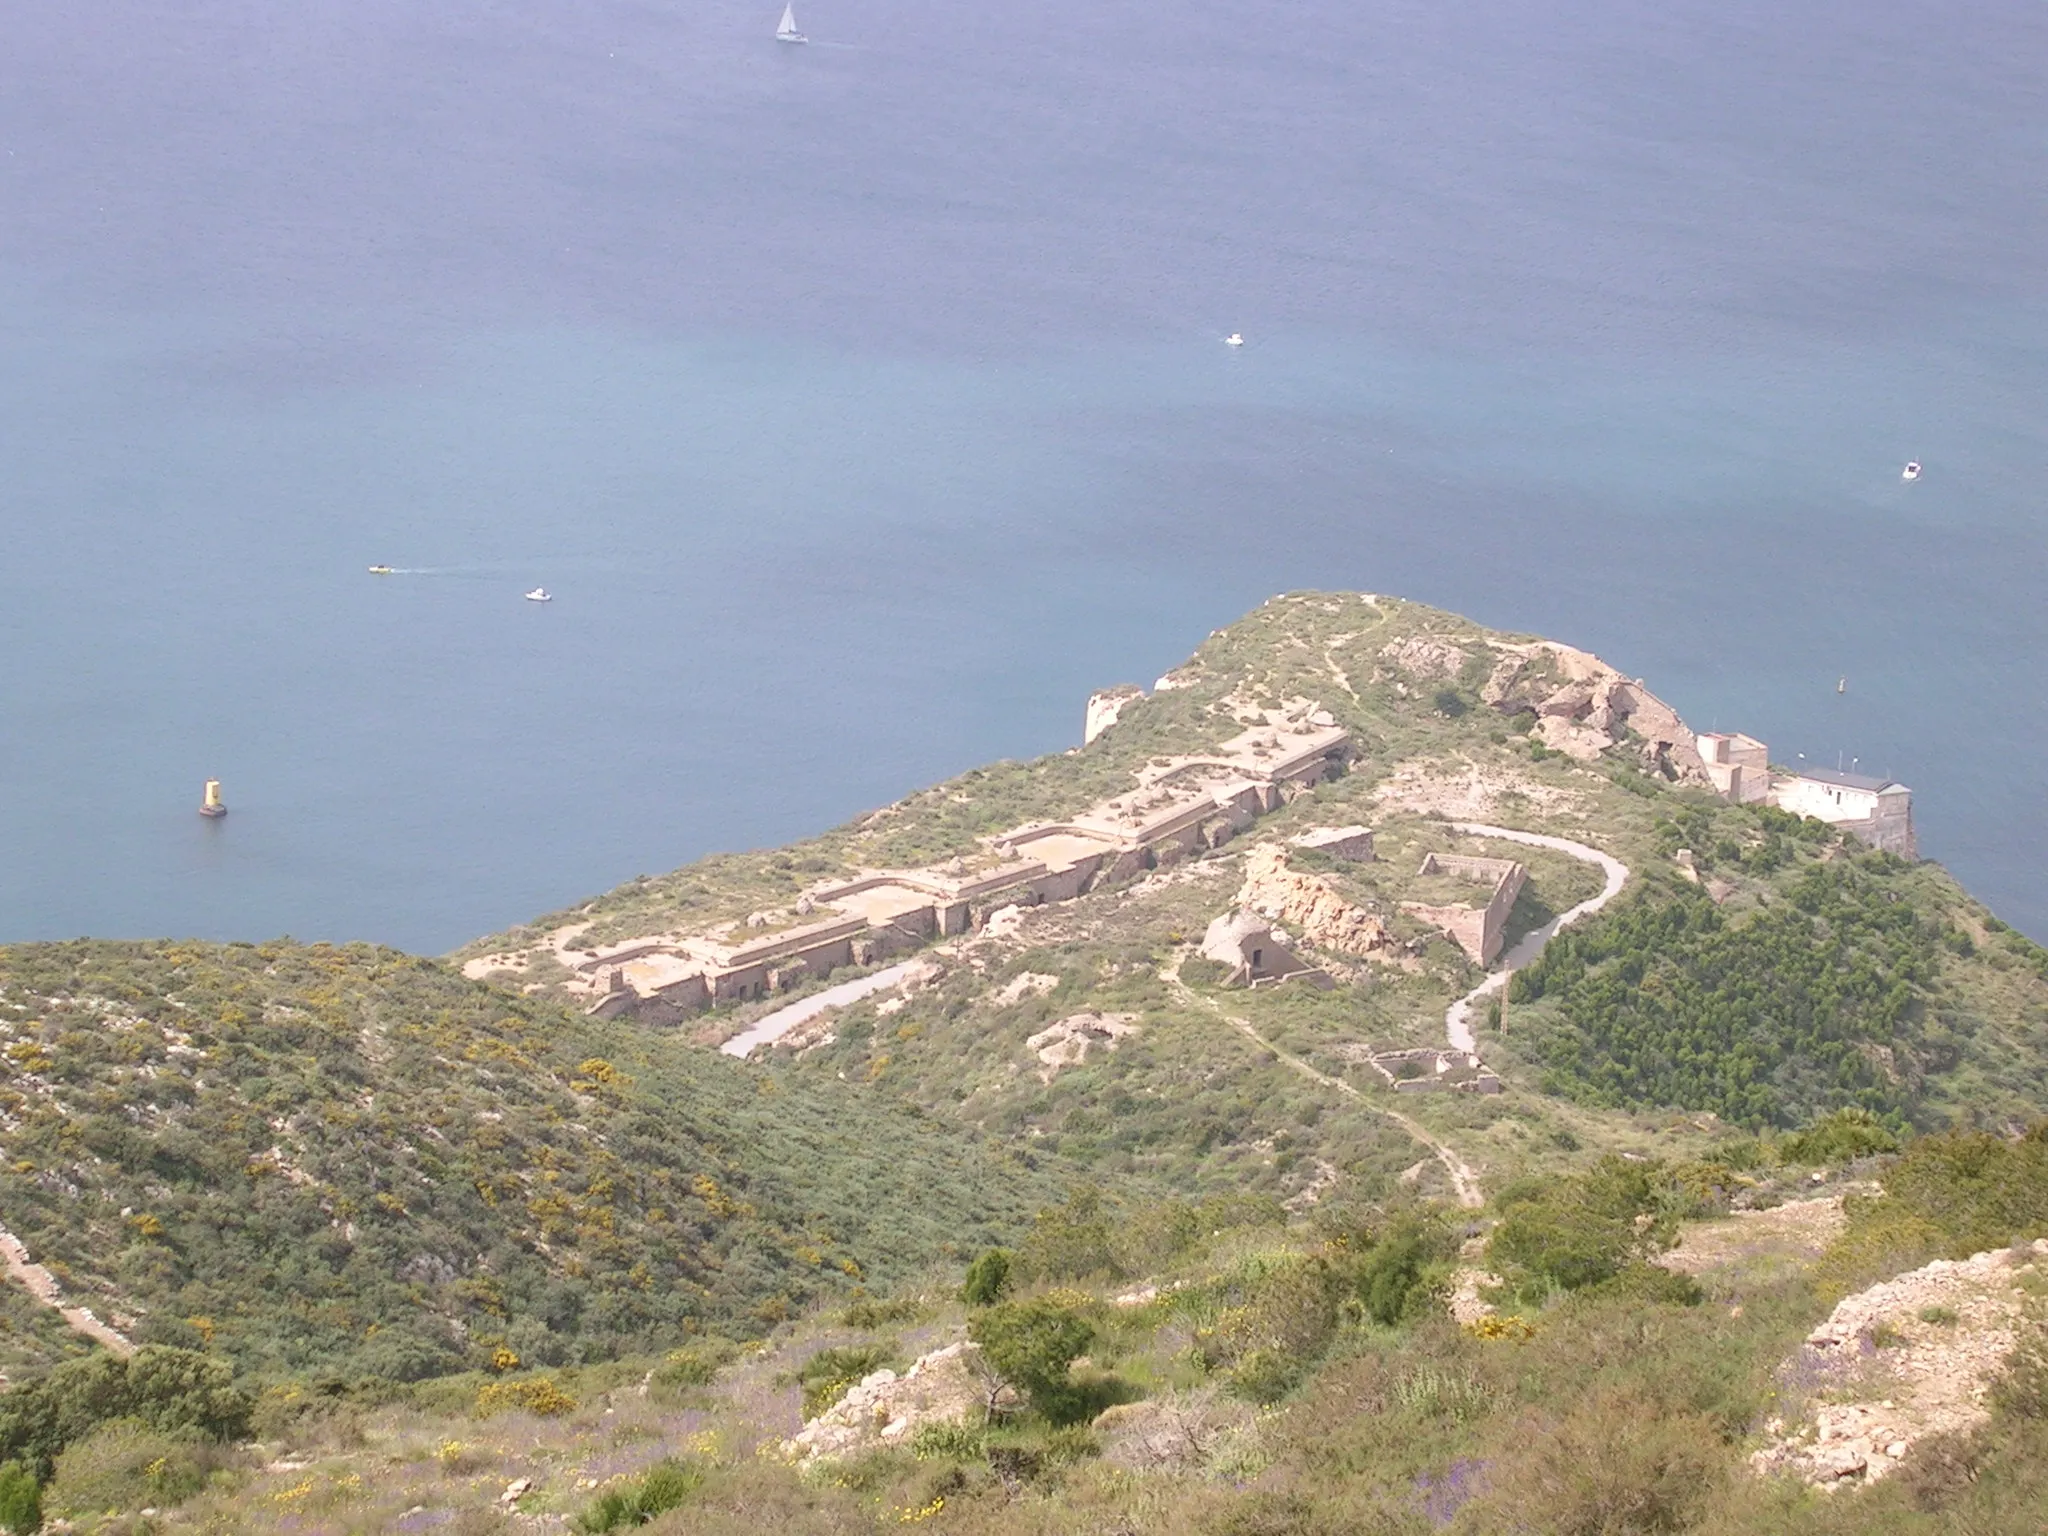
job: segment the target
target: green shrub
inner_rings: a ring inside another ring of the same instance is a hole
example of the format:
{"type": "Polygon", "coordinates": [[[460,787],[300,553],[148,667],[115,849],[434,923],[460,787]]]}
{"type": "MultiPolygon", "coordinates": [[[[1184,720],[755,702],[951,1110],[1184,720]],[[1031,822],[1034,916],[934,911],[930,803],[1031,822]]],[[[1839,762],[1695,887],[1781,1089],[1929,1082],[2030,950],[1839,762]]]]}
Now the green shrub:
{"type": "Polygon", "coordinates": [[[1017,1267],[1031,1279],[1065,1281],[1122,1277],[1111,1214],[1100,1192],[1086,1186],[1074,1189],[1062,1205],[1039,1210],[1017,1254],[1017,1267]]]}
{"type": "Polygon", "coordinates": [[[1227,1386],[1232,1395],[1262,1406],[1272,1405],[1287,1395],[1303,1379],[1310,1363],[1273,1349],[1254,1349],[1242,1356],[1226,1375],[1227,1386]]]}
{"type": "Polygon", "coordinates": [[[704,1481],[702,1472],[685,1462],[672,1458],[663,1460],[626,1485],[603,1492],[579,1518],[578,1529],[590,1533],[604,1533],[646,1525],[663,1514],[680,1506],[704,1481]]]}
{"type": "Polygon", "coordinates": [[[838,1320],[844,1326],[860,1329],[874,1329],[915,1320],[927,1310],[924,1299],[916,1295],[877,1298],[862,1296],[847,1305],[841,1312],[838,1320]]]}
{"type": "Polygon", "coordinates": [[[987,1430],[985,1426],[958,1421],[928,1423],[913,1433],[909,1449],[918,1460],[978,1461],[984,1456],[987,1442],[987,1430]]]}
{"type": "Polygon", "coordinates": [[[968,1266],[961,1290],[961,1300],[968,1306],[987,1306],[999,1300],[1009,1291],[1012,1282],[1013,1256],[1007,1249],[991,1248],[978,1255],[968,1266]]]}
{"type": "Polygon", "coordinates": [[[1515,1295],[1537,1302],[1551,1292],[1575,1290],[1613,1279],[1627,1264],[1655,1253],[1669,1229],[1668,1220],[1659,1219],[1660,1190],[1651,1167],[1608,1156],[1582,1175],[1538,1185],[1517,1185],[1501,1192],[1506,1211],[1488,1241],[1489,1266],[1507,1279],[1515,1295]]]}
{"type": "Polygon", "coordinates": [[[2048,1234],[2048,1120],[2013,1141],[1987,1133],[1958,1131],[1916,1138],[1884,1172],[1882,1194],[1874,1197],[1850,1196],[1844,1204],[1849,1224],[1816,1268],[1816,1280],[1824,1296],[1837,1296],[1937,1257],[1957,1258],[2048,1234]]]}
{"type": "Polygon", "coordinates": [[[187,1437],[168,1435],[136,1419],[113,1419],[71,1445],[56,1460],[55,1471],[43,1498],[47,1509],[60,1516],[73,1518],[109,1512],[175,1506],[205,1486],[211,1466],[203,1445],[187,1437]]]}
{"type": "Polygon", "coordinates": [[[1391,1326],[1419,1315],[1428,1306],[1439,1279],[1431,1270],[1445,1243],[1441,1227],[1428,1228],[1420,1218],[1407,1218],[1383,1237],[1360,1260],[1355,1283],[1358,1300],[1366,1315],[1381,1326],[1391,1326]]]}
{"type": "Polygon", "coordinates": [[[1067,1422],[1085,1406],[1070,1379],[1071,1363],[1085,1351],[1094,1338],[1094,1327],[1074,1310],[1048,1297],[998,1303],[972,1317],[967,1331],[1001,1378],[1026,1396],[1034,1410],[1053,1423],[1067,1422]]]}
{"type": "Polygon", "coordinates": [[[41,1488],[33,1470],[22,1462],[10,1462],[0,1467],[0,1528],[14,1536],[33,1536],[42,1527],[41,1488]]]}
{"type": "Polygon", "coordinates": [[[1591,1288],[1600,1295],[1633,1302],[1690,1307],[1699,1305],[1704,1299],[1704,1292],[1692,1276],[1657,1264],[1635,1260],[1622,1265],[1615,1274],[1591,1288]]]}
{"type": "Polygon", "coordinates": [[[1867,1110],[1846,1108],[1824,1116],[1803,1132],[1784,1138],[1780,1145],[1781,1156],[1788,1162],[1809,1165],[1849,1162],[1862,1157],[1898,1151],[1898,1141],[1876,1117],[1867,1110]]]}

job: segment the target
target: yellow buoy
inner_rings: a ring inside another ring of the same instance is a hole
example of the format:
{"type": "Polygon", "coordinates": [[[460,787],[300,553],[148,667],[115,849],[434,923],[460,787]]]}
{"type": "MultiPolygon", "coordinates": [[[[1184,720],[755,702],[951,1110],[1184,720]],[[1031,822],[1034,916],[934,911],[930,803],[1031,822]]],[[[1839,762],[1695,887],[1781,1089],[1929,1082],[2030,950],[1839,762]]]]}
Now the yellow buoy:
{"type": "Polygon", "coordinates": [[[220,781],[210,779],[205,782],[203,800],[200,809],[200,815],[210,818],[224,817],[228,811],[221,798],[220,789],[220,781]]]}

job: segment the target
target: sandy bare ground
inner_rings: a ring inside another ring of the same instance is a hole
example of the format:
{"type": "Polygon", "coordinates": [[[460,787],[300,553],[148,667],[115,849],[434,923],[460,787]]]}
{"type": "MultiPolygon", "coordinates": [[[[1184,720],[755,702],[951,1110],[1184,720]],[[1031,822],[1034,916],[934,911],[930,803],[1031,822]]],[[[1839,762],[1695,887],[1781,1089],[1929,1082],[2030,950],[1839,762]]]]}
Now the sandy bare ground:
{"type": "Polygon", "coordinates": [[[1840,1192],[1819,1198],[1793,1201],[1764,1210],[1739,1212],[1722,1219],[1686,1225],[1677,1247],[1659,1256],[1657,1262],[1665,1267],[1698,1276],[1740,1265],[1747,1271],[1758,1267],[1796,1269],[1811,1266],[1846,1225],[1840,1192]]]}
{"type": "Polygon", "coordinates": [[[1482,1000],[1503,989],[1514,971],[1532,962],[1555,932],[1604,907],[1624,886],[1630,874],[1628,867],[1607,853],[1568,839],[1473,822],[1452,822],[1453,829],[1464,834],[1503,839],[1554,850],[1601,867],[1606,878],[1602,891],[1523,937],[1499,962],[1499,967],[1476,988],[1452,1004],[1445,1015],[1449,1046],[1468,1053],[1477,1051],[1471,1023],[1472,1009],[1482,1000]]]}
{"type": "Polygon", "coordinates": [[[118,1355],[132,1354],[134,1346],[124,1335],[102,1321],[88,1308],[65,1305],[60,1285],[48,1269],[31,1261],[25,1245],[11,1232],[0,1228],[0,1254],[10,1275],[24,1285],[40,1303],[57,1311],[70,1328],[95,1340],[118,1355]]]}
{"type": "Polygon", "coordinates": [[[841,983],[765,1016],[743,1032],[719,1046],[721,1053],[743,1060],[760,1046],[772,1044],[800,1025],[833,1008],[845,1006],[873,994],[919,978],[935,969],[928,960],[921,958],[906,961],[864,977],[841,983]]]}

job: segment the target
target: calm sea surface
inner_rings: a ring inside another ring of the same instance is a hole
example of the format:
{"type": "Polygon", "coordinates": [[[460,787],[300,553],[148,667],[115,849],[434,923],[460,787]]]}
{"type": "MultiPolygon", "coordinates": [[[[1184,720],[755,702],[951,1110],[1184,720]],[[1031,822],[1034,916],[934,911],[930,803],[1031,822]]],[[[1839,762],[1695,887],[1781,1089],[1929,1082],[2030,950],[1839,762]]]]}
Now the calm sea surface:
{"type": "Polygon", "coordinates": [[[306,0],[9,7],[0,84],[0,939],[172,933],[378,939],[430,952],[712,849],[789,840],[971,764],[1070,745],[1092,687],[1153,677],[1267,594],[1304,585],[1390,591],[1594,648],[1707,725],[1912,783],[1924,846],[2020,926],[2048,938],[2048,517],[2048,12],[2035,4],[1732,0],[1441,3],[819,0],[798,7],[811,47],[778,47],[773,0],[306,0]],[[193,814],[206,776],[225,779],[230,819],[193,814]]]}

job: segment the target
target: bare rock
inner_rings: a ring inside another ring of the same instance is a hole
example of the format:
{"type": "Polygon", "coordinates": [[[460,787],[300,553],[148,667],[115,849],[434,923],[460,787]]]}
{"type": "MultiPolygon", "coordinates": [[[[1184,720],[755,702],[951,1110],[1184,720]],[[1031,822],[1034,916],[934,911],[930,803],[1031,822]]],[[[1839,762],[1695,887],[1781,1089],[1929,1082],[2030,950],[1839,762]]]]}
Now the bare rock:
{"type": "Polygon", "coordinates": [[[780,1447],[784,1455],[795,1461],[842,1457],[882,1445],[901,1443],[925,1425],[980,1419],[989,1408],[993,1391],[997,1408],[1015,1402],[1007,1388],[999,1388],[977,1345],[963,1340],[923,1356],[901,1375],[888,1370],[874,1372],[848,1391],[847,1395],[780,1447]]]}
{"type": "Polygon", "coordinates": [[[1457,676],[1467,661],[1467,651],[1443,637],[1415,636],[1406,640],[1390,644],[1382,649],[1381,655],[1412,675],[1423,679],[1445,679],[1457,676]]]}
{"type": "Polygon", "coordinates": [[[1289,924],[1305,942],[1341,953],[1362,956],[1388,948],[1392,940],[1384,920],[1364,907],[1349,902],[1319,876],[1289,869],[1287,847],[1269,843],[1255,848],[1247,855],[1245,879],[1237,897],[1237,905],[1289,924]]]}
{"type": "Polygon", "coordinates": [[[1786,1382],[1824,1382],[1828,1397],[1805,1414],[1772,1427],[1770,1441],[1750,1458],[1757,1473],[1789,1473],[1821,1487],[1879,1479],[1895,1468],[1917,1442],[1930,1436],[1969,1433],[1988,1418],[1987,1392],[2012,1351],[2021,1317],[2021,1273],[2048,1268],[2048,1238],[2027,1248],[1991,1250],[1959,1261],[1939,1260],[1843,1299],[1780,1372],[1786,1382]]]}
{"type": "Polygon", "coordinates": [[[1040,1079],[1049,1082],[1061,1068],[1084,1061],[1092,1047],[1114,1052],[1124,1037],[1137,1032],[1136,1015],[1126,1013],[1112,1014],[1082,1013],[1061,1020],[1027,1038],[1026,1047],[1035,1053],[1041,1063],[1040,1079]]]}
{"type": "Polygon", "coordinates": [[[1084,731],[1084,745],[1093,741],[1116,723],[1124,709],[1143,698],[1143,690],[1136,685],[1122,684],[1091,694],[1087,704],[1084,731]]]}

